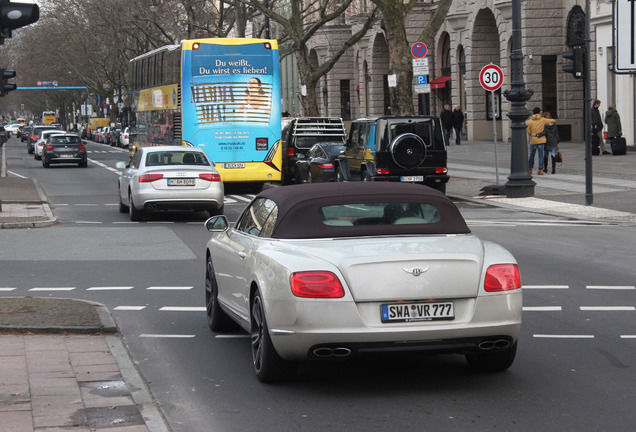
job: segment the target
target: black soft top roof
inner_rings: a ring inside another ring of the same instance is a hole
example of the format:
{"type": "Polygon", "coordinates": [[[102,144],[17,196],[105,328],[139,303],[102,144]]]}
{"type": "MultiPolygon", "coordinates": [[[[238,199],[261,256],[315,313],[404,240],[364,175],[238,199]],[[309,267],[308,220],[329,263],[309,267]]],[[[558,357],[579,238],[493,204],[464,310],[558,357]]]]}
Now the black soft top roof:
{"type": "Polygon", "coordinates": [[[391,182],[384,183],[378,182],[338,182],[297,185],[266,189],[259,194],[256,198],[268,198],[275,202],[278,208],[278,218],[272,232],[272,238],[290,239],[347,237],[381,235],[426,234],[466,234],[471,232],[454,203],[442,193],[426,186],[414,184],[391,182]],[[372,203],[392,203],[390,202],[426,203],[434,205],[440,213],[440,222],[426,224],[388,225],[333,226],[324,224],[320,217],[320,208],[341,204],[372,203]]]}

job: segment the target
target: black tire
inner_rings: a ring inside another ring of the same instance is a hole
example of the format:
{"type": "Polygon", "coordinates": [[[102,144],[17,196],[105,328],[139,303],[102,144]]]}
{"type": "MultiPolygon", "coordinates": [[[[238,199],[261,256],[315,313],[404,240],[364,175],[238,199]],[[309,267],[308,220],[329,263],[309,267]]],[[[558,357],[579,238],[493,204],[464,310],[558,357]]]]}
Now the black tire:
{"type": "Polygon", "coordinates": [[[480,372],[499,372],[508,369],[513,363],[516,355],[517,347],[517,341],[511,346],[504,350],[500,350],[478,354],[467,354],[466,359],[471,369],[480,372]]]}
{"type": "Polygon", "coordinates": [[[82,168],[87,168],[88,164],[87,161],[83,161],[78,163],[78,166],[82,168]]]}
{"type": "Polygon", "coordinates": [[[119,200],[118,198],[119,204],[119,212],[124,214],[129,212],[129,211],[128,207],[124,204],[121,197],[121,193],[118,187],[118,192],[119,200]]]}
{"type": "Polygon", "coordinates": [[[369,182],[372,181],[371,177],[366,169],[364,170],[363,171],[361,177],[361,181],[365,182],[369,182]]]}
{"type": "Polygon", "coordinates": [[[343,182],[345,181],[344,174],[342,171],[342,168],[339,166],[336,171],[336,181],[339,182],[343,182]]]}
{"type": "Polygon", "coordinates": [[[44,158],[42,158],[42,166],[45,168],[49,168],[50,166],[49,162],[44,158]]]}
{"type": "Polygon", "coordinates": [[[41,160],[42,158],[43,157],[39,156],[35,153],[34,154],[34,159],[37,160],[41,160]]]}
{"type": "Polygon", "coordinates": [[[311,184],[312,182],[313,184],[313,178],[311,172],[312,171],[308,171],[307,178],[307,183],[311,184]]]}
{"type": "Polygon", "coordinates": [[[142,221],[143,219],[143,211],[137,209],[134,205],[133,199],[131,194],[129,194],[129,208],[128,206],[130,220],[134,222],[142,221]]]}
{"type": "Polygon", "coordinates": [[[29,145],[27,148],[27,150],[28,154],[32,154],[34,153],[34,149],[33,149],[32,145],[29,145]]]}
{"type": "Polygon", "coordinates": [[[284,360],[277,353],[272,343],[269,333],[260,292],[257,291],[254,295],[252,303],[251,322],[251,342],[253,363],[256,375],[259,381],[269,383],[288,380],[295,376],[297,369],[297,363],[284,360]]]}
{"type": "Polygon", "coordinates": [[[208,211],[210,217],[221,215],[223,215],[224,210],[224,206],[221,206],[221,208],[216,208],[216,206],[212,206],[208,211]]]}
{"type": "Polygon", "coordinates": [[[445,195],[446,191],[446,183],[441,183],[435,183],[434,188],[435,189],[440,192],[444,193],[445,195]]]}
{"type": "Polygon", "coordinates": [[[235,326],[233,321],[231,319],[221,308],[218,302],[218,286],[214,272],[213,266],[210,258],[208,256],[206,267],[205,290],[206,313],[208,325],[212,331],[218,332],[230,330],[235,326]]]}

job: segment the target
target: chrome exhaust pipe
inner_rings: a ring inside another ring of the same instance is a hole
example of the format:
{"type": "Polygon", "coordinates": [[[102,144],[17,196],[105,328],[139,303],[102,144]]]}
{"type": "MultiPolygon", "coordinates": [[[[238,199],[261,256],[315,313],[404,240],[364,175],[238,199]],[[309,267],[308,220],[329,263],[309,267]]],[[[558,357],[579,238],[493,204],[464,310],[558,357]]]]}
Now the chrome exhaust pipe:
{"type": "Polygon", "coordinates": [[[508,348],[511,344],[509,340],[503,339],[496,340],[490,340],[482,342],[478,344],[479,349],[486,351],[495,350],[499,350],[508,348]]]}
{"type": "Polygon", "coordinates": [[[313,355],[319,358],[325,359],[326,358],[344,358],[349,357],[352,353],[350,349],[345,347],[338,347],[334,348],[326,347],[321,347],[313,350],[313,355]]]}

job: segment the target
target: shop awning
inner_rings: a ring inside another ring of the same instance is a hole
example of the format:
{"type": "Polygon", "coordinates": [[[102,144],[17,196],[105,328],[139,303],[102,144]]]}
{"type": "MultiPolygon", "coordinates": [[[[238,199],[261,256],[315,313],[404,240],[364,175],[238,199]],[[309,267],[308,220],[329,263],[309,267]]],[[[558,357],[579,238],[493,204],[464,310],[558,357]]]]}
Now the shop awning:
{"type": "Polygon", "coordinates": [[[445,88],[446,86],[446,82],[450,80],[452,76],[442,76],[437,78],[430,82],[430,85],[431,89],[438,89],[445,88]]]}

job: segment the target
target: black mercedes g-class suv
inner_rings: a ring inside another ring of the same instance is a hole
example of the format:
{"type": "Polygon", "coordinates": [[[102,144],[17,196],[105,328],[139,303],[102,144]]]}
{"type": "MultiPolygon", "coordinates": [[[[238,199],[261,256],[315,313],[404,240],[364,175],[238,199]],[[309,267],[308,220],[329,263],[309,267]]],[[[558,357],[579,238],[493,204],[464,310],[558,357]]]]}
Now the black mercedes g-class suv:
{"type": "Polygon", "coordinates": [[[357,119],[352,123],[345,150],[337,160],[336,174],[339,181],[397,181],[424,184],[445,193],[447,183],[449,179],[447,165],[447,153],[440,118],[433,116],[384,116],[380,117],[357,119]]]}
{"type": "Polygon", "coordinates": [[[337,117],[299,117],[292,120],[282,129],[283,161],[282,184],[291,184],[295,177],[296,162],[300,159],[304,159],[307,153],[313,145],[319,142],[344,142],[346,138],[346,130],[342,119],[337,117]]]}

